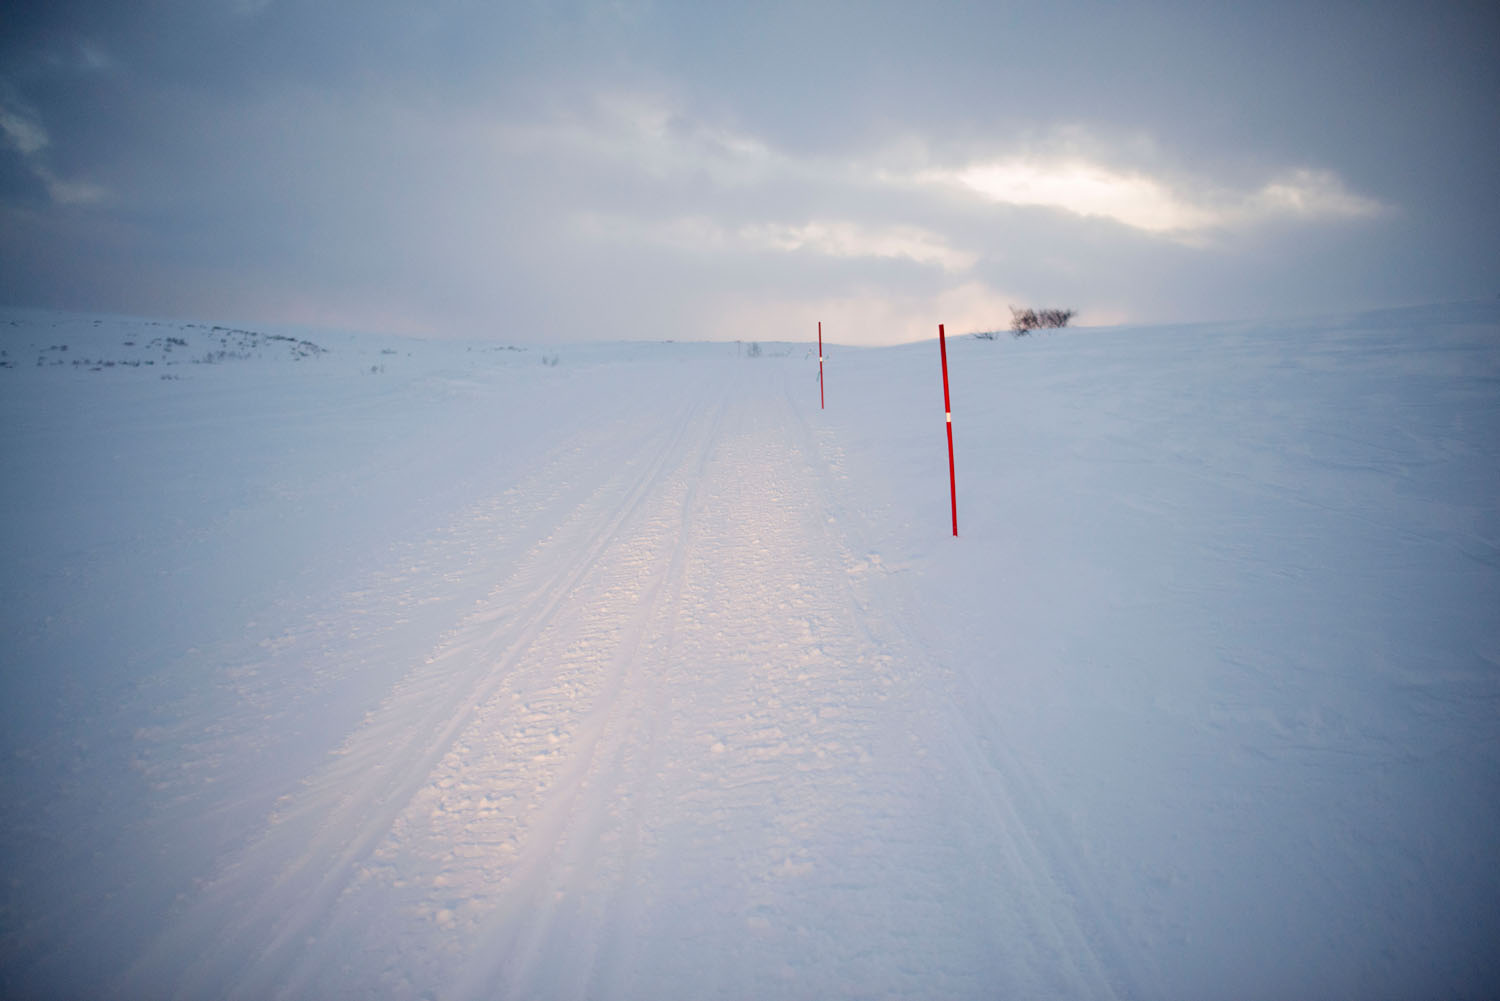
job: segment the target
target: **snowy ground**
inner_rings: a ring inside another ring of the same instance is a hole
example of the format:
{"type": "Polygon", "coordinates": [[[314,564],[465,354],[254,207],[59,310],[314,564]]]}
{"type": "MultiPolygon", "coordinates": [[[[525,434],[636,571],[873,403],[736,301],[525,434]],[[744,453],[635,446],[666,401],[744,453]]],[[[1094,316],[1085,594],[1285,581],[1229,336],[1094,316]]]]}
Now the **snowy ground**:
{"type": "Polygon", "coordinates": [[[962,538],[950,539],[937,345],[828,352],[828,409],[820,412],[809,346],[650,344],[525,349],[13,312],[0,314],[0,741],[0,991],[9,996],[159,998],[1488,997],[1500,990],[1500,307],[1473,304],[1268,327],[1085,331],[950,344],[962,538]]]}

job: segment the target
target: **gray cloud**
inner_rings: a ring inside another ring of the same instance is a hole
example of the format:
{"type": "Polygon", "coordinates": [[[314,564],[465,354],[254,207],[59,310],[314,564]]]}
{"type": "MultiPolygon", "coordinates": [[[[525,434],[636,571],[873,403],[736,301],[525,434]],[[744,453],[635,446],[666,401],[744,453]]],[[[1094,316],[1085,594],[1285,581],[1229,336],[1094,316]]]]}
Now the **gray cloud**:
{"type": "Polygon", "coordinates": [[[16,303],[508,337],[737,336],[759,323],[767,336],[794,336],[818,314],[871,341],[913,336],[937,321],[978,325],[1010,301],[1074,305],[1090,320],[1162,321],[1302,312],[1493,294],[1500,286],[1494,99],[1500,88],[1497,18],[1485,5],[1318,4],[1228,5],[777,3],[730,11],[688,3],[221,3],[21,5],[0,43],[0,298],[16,303]]]}

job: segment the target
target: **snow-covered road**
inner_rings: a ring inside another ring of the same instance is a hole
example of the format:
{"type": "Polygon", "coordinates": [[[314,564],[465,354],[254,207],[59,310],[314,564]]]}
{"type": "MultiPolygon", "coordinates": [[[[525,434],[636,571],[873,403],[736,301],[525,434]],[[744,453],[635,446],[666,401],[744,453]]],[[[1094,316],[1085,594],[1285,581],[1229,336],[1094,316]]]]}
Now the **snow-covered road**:
{"type": "Polygon", "coordinates": [[[295,793],[132,972],[124,993],[205,996],[682,997],[972,996],[998,990],[1029,996],[1111,997],[1122,971],[1093,935],[1101,923],[1046,841],[1028,830],[1011,782],[953,701],[952,679],[911,642],[899,589],[840,519],[836,478],[777,366],[718,365],[641,420],[585,428],[564,442],[545,478],[557,499],[539,505],[534,490],[509,490],[463,531],[477,541],[544,508],[543,528],[482,601],[431,643],[432,650],[295,793]]]}

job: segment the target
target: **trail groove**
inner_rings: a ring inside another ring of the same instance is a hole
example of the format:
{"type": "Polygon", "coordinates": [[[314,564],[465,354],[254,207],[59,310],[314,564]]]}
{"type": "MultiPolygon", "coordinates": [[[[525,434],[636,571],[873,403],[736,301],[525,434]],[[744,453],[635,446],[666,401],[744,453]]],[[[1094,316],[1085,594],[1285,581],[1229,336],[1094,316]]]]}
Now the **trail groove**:
{"type": "Polygon", "coordinates": [[[1014,801],[1013,777],[974,735],[973,719],[955,706],[955,677],[922,656],[897,589],[846,515],[835,463],[783,388],[784,372],[770,364],[730,366],[671,408],[647,436],[619,441],[615,460],[555,494],[572,505],[513,565],[474,612],[451,627],[325,765],[280,804],[263,832],[208,885],[121,991],[184,997],[592,998],[906,996],[983,996],[995,990],[1109,998],[1114,980],[1069,903],[1081,886],[1063,877],[1014,801]]]}

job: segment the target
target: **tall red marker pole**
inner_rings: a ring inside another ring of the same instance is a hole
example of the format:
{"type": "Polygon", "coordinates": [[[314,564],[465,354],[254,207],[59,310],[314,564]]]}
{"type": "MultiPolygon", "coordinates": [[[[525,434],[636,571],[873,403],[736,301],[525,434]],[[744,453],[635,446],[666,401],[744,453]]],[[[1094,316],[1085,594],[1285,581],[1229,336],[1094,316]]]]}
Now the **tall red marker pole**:
{"type": "Polygon", "coordinates": [[[939,328],[940,350],[942,365],[943,386],[948,449],[951,509],[952,515],[952,533],[954,537],[958,536],[956,500],[956,484],[952,424],[952,420],[944,326],[940,323],[939,328]]]}
{"type": "Polygon", "coordinates": [[[821,323],[819,320],[818,325],[819,374],[820,398],[820,409],[825,409],[824,398],[823,365],[823,354],[821,336],[821,323]]]}

